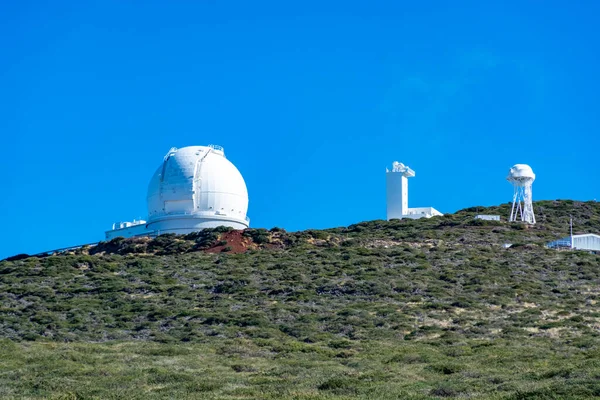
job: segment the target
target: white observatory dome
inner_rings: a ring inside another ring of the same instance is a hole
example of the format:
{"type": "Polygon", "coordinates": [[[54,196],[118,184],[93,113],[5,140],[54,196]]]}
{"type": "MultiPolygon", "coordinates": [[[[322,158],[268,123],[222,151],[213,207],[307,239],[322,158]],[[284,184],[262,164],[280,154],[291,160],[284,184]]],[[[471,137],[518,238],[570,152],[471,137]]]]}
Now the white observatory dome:
{"type": "Polygon", "coordinates": [[[246,229],[249,225],[249,220],[246,216],[248,205],[248,195],[246,185],[242,176],[236,167],[225,157],[223,147],[211,145],[209,146],[192,146],[179,149],[173,148],[169,151],[151,179],[148,188],[147,200],[148,206],[148,228],[159,233],[188,233],[206,228],[221,226],[230,226],[236,229],[246,229]]]}
{"type": "Polygon", "coordinates": [[[536,176],[530,166],[525,164],[516,164],[509,170],[509,174],[506,179],[512,182],[517,181],[528,181],[533,182],[536,176]]]}

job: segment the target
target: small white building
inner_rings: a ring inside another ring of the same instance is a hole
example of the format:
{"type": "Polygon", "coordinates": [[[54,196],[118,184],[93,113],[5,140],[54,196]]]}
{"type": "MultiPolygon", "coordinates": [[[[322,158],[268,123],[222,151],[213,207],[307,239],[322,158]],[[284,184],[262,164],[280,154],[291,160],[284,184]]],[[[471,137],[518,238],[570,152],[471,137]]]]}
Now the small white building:
{"type": "Polygon", "coordinates": [[[148,230],[146,226],[147,222],[144,220],[134,220],[130,222],[118,222],[113,224],[112,230],[106,231],[105,235],[107,240],[113,239],[117,237],[125,237],[146,236],[150,235],[153,231],[148,230]]]}
{"type": "Polygon", "coordinates": [[[476,215],[475,218],[476,219],[491,221],[500,221],[500,216],[498,215],[476,215]]]}
{"type": "Polygon", "coordinates": [[[387,213],[387,220],[408,218],[410,219],[429,218],[433,216],[440,216],[444,215],[432,207],[408,208],[408,177],[415,177],[415,172],[407,166],[396,161],[394,161],[392,170],[386,169],[386,191],[387,213]]]}
{"type": "Polygon", "coordinates": [[[401,218],[409,218],[416,219],[424,217],[429,218],[435,216],[439,216],[444,215],[432,207],[419,207],[417,208],[408,208],[407,213],[401,218]]]}
{"type": "Polygon", "coordinates": [[[574,235],[567,237],[548,243],[546,247],[552,248],[563,249],[567,248],[579,250],[596,251],[600,251],[600,235],[594,234],[581,234],[579,235],[574,235]]]}

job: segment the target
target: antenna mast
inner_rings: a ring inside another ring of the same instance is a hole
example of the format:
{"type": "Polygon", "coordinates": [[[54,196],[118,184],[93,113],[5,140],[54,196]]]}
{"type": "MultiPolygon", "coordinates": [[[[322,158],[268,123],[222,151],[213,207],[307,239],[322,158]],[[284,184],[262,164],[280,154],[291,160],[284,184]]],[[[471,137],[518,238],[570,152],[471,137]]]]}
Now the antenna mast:
{"type": "Polygon", "coordinates": [[[570,217],[570,246],[572,250],[573,248],[573,220],[571,215],[570,217]]]}

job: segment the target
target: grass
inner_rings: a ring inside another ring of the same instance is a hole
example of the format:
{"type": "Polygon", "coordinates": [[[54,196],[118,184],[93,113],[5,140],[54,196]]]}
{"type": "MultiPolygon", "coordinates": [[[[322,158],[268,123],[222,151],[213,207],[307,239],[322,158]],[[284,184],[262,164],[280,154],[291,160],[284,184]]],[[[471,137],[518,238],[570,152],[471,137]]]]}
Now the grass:
{"type": "Polygon", "coordinates": [[[543,248],[543,243],[561,236],[565,211],[589,231],[600,232],[600,209],[596,202],[536,202],[539,225],[525,230],[521,225],[473,220],[474,213],[505,213],[506,205],[487,209],[473,208],[449,216],[416,221],[370,221],[345,228],[289,233],[280,229],[244,231],[249,251],[241,255],[229,250],[213,254],[204,252],[234,237],[226,228],[180,237],[165,235],[153,240],[115,240],[91,249],[44,257],[28,257],[0,263],[0,398],[82,398],[205,398],[342,399],[346,398],[419,399],[462,397],[508,399],[594,398],[600,396],[600,312],[597,306],[600,294],[600,256],[581,252],[561,252],[543,248]],[[506,241],[515,244],[510,250],[501,247],[506,241]]]}
{"type": "Polygon", "coordinates": [[[0,397],[5,398],[103,398],[153,399],[172,398],[226,399],[253,398],[278,399],[332,399],[359,398],[395,399],[399,398],[430,399],[444,397],[466,396],[474,398],[511,399],[589,398],[600,395],[598,351],[592,352],[551,339],[536,338],[520,343],[504,340],[489,341],[469,340],[446,344],[429,341],[414,343],[401,343],[390,341],[347,342],[343,351],[325,344],[309,344],[292,341],[277,344],[240,338],[236,339],[211,339],[207,343],[185,344],[165,344],[140,342],[80,343],[31,342],[17,343],[5,341],[0,345],[0,397]]]}

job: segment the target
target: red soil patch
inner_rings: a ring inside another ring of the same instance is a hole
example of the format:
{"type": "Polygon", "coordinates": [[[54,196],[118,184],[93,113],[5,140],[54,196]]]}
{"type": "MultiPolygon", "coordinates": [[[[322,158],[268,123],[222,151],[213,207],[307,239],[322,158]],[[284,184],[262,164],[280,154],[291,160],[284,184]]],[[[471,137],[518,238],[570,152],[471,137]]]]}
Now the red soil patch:
{"type": "Polygon", "coordinates": [[[217,245],[206,250],[204,250],[208,253],[218,253],[222,252],[235,253],[245,253],[248,249],[255,248],[256,246],[250,237],[243,236],[243,231],[237,230],[232,230],[232,231],[224,233],[220,237],[219,241],[224,241],[228,242],[224,245],[217,245]]]}

